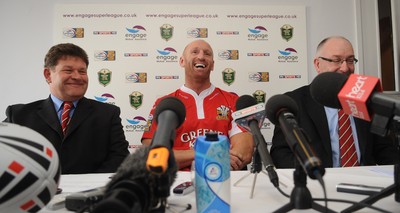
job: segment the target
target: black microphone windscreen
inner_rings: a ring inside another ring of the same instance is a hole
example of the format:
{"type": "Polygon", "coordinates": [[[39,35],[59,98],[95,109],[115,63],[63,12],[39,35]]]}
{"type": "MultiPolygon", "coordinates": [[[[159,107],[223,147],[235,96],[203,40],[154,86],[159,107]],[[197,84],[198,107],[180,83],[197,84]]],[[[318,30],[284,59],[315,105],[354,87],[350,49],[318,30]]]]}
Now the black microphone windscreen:
{"type": "MultiPolygon", "coordinates": [[[[154,175],[146,169],[146,163],[150,148],[148,145],[137,149],[135,152],[126,157],[112,178],[107,184],[104,199],[97,204],[96,211],[92,211],[95,213],[107,213],[116,212],[120,213],[135,212],[149,212],[148,210],[156,206],[162,196],[156,191],[167,186],[168,192],[176,178],[178,168],[176,162],[170,162],[167,171],[160,176],[154,175]],[[141,211],[132,211],[133,208],[138,208],[134,206],[140,206],[141,211]],[[163,178],[164,182],[160,183],[156,178],[163,178]],[[129,211],[123,211],[120,209],[132,209],[129,211]]],[[[175,161],[172,157],[170,161],[175,161]]]]}
{"type": "Polygon", "coordinates": [[[240,110],[257,104],[257,102],[255,98],[249,95],[245,95],[241,96],[237,99],[236,104],[236,110],[240,110]]]}
{"type": "Polygon", "coordinates": [[[313,99],[320,104],[328,107],[340,109],[342,108],[340,102],[338,98],[338,94],[346,82],[348,77],[344,74],[333,72],[325,72],[316,76],[310,85],[310,92],[313,99]]]}
{"type": "Polygon", "coordinates": [[[157,106],[156,105],[155,114],[155,118],[158,124],[158,118],[159,114],[166,110],[170,110],[176,113],[176,114],[178,118],[179,126],[184,122],[186,115],[186,109],[183,103],[179,99],[175,97],[170,96],[161,100],[157,106]]]}
{"type": "Polygon", "coordinates": [[[117,182],[122,180],[123,179],[132,179],[132,180],[140,178],[147,180],[151,174],[147,169],[146,167],[147,157],[150,149],[148,146],[144,146],[135,150],[132,154],[128,155],[118,168],[115,174],[111,180],[108,184],[108,186],[114,185],[117,182]]]}
{"type": "Polygon", "coordinates": [[[269,120],[274,124],[278,124],[278,122],[279,114],[284,110],[291,112],[294,115],[296,115],[298,111],[298,107],[295,101],[290,97],[286,95],[282,94],[280,95],[275,95],[273,96],[267,101],[265,109],[266,109],[266,115],[269,120]]]}

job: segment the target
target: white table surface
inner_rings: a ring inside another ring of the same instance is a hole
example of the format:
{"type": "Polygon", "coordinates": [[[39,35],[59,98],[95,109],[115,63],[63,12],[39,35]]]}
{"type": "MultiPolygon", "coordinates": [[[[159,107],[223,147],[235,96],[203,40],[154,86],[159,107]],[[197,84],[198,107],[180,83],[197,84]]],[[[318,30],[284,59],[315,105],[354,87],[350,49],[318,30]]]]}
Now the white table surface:
{"type": "MultiPolygon", "coordinates": [[[[231,212],[235,213],[248,212],[254,213],[261,212],[273,212],[289,202],[289,199],[283,196],[271,183],[268,176],[261,172],[257,174],[251,174],[242,181],[236,186],[232,185],[239,179],[249,173],[249,171],[236,171],[231,173],[231,212]],[[255,184],[254,197],[250,198],[252,184],[256,175],[257,178],[255,184]]],[[[336,185],[339,183],[352,183],[386,187],[394,183],[393,172],[393,166],[376,166],[372,167],[334,168],[328,168],[323,178],[326,186],[327,193],[327,197],[333,199],[341,199],[355,201],[359,201],[367,198],[367,196],[347,193],[336,192],[336,185]]],[[[103,186],[110,180],[109,177],[113,174],[86,174],[84,175],[62,175],[60,181],[60,186],[63,190],[63,195],[93,188],[103,186]]],[[[171,188],[171,195],[168,199],[170,204],[192,204],[192,209],[184,212],[196,212],[196,207],[195,192],[185,195],[176,195],[172,193],[172,188],[180,183],[186,181],[190,181],[190,172],[178,172],[178,176],[171,188]]],[[[294,186],[293,181],[293,169],[278,169],[277,171],[281,183],[280,185],[283,191],[290,194],[294,186]]],[[[400,212],[400,204],[394,200],[394,194],[374,203],[374,206],[384,209],[390,212],[400,212]]],[[[307,187],[310,191],[313,198],[323,198],[323,191],[321,186],[318,181],[307,178],[307,187]]],[[[328,202],[328,207],[338,213],[351,205],[349,204],[334,202],[328,202]]],[[[52,210],[45,208],[39,212],[42,213],[71,212],[64,208],[56,210],[52,210]]],[[[318,212],[312,209],[300,210],[296,209],[290,212],[318,212]]],[[[363,208],[358,212],[376,212],[378,211],[367,208],[363,208]]],[[[323,201],[318,204],[325,205],[323,201]]],[[[165,212],[174,212],[168,210],[165,212]]]]}

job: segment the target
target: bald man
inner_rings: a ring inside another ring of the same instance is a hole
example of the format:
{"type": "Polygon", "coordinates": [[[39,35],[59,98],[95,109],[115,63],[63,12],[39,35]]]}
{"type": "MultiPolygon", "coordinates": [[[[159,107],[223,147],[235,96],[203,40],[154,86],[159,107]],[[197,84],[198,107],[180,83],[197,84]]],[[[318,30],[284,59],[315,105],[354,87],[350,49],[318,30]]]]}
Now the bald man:
{"type": "MultiPolygon", "coordinates": [[[[296,101],[299,108],[297,115],[297,119],[299,126],[303,128],[308,136],[310,145],[322,162],[324,167],[339,167],[344,166],[340,159],[340,154],[338,130],[338,109],[326,107],[314,101],[310,94],[309,84],[295,90],[285,93],[296,101]]],[[[384,138],[370,133],[370,123],[350,116],[350,120],[354,141],[354,145],[356,149],[357,165],[381,165],[399,163],[399,156],[395,142],[388,137],[384,138]]],[[[354,73],[357,60],[352,45],[346,38],[339,36],[333,36],[324,39],[319,44],[313,61],[315,69],[318,74],[325,72],[335,72],[347,75],[354,73]]],[[[294,168],[296,159],[286,141],[281,129],[276,125],[274,132],[271,150],[271,155],[277,168],[294,168]]]]}
{"type": "MultiPolygon", "coordinates": [[[[211,84],[210,75],[214,68],[213,51],[209,43],[200,39],[189,43],[185,48],[179,62],[180,66],[185,70],[185,84],[174,92],[167,95],[176,97],[184,103],[186,110],[186,118],[183,124],[177,130],[173,148],[175,157],[179,165],[179,169],[188,171],[195,156],[195,151],[193,148],[197,137],[211,131],[216,132],[229,138],[231,148],[230,155],[231,170],[239,170],[246,167],[251,160],[254,148],[253,135],[237,126],[232,117],[232,112],[236,111],[235,105],[238,96],[234,94],[220,89],[211,84]]],[[[145,131],[142,137],[142,144],[149,146],[157,127],[155,120],[150,120],[153,118],[155,107],[165,96],[158,99],[153,106],[149,117],[151,124],[148,131],[145,131]]]]}

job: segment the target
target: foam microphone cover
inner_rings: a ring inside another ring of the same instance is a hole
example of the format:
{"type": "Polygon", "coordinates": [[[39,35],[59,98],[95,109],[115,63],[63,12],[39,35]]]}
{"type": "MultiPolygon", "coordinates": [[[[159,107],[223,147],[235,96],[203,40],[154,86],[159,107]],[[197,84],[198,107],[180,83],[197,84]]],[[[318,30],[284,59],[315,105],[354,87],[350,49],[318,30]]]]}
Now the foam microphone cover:
{"type": "Polygon", "coordinates": [[[155,112],[155,117],[157,124],[158,122],[158,118],[160,114],[161,113],[166,110],[170,110],[174,112],[177,115],[179,124],[178,126],[179,126],[184,122],[186,115],[186,109],[182,101],[175,97],[170,96],[163,99],[162,99],[156,107],[155,112]]]}
{"type": "Polygon", "coordinates": [[[170,162],[170,165],[167,170],[162,176],[165,178],[166,182],[161,183],[156,179],[161,176],[156,176],[147,170],[146,163],[150,147],[146,146],[138,149],[126,158],[117,170],[111,181],[106,186],[105,198],[101,202],[97,204],[96,213],[109,213],[113,212],[124,213],[131,213],[133,208],[132,206],[136,206],[134,212],[138,211],[137,206],[141,206],[142,212],[148,212],[148,210],[157,206],[159,201],[163,196],[157,193],[157,189],[167,187],[169,190],[176,178],[178,168],[176,162],[170,162]],[[112,193],[118,191],[118,193],[112,193]]]}
{"type": "Polygon", "coordinates": [[[240,110],[257,104],[257,102],[255,98],[249,95],[245,95],[241,96],[237,99],[236,104],[236,110],[240,110]]]}
{"type": "Polygon", "coordinates": [[[273,96],[267,101],[266,106],[266,115],[269,120],[274,124],[276,125],[278,124],[279,126],[279,119],[278,119],[280,114],[285,111],[287,112],[291,112],[294,116],[296,116],[298,111],[298,107],[295,101],[290,97],[286,95],[275,95],[273,96]]]}
{"type": "Polygon", "coordinates": [[[348,78],[349,77],[344,74],[333,72],[323,72],[315,77],[310,85],[310,93],[313,99],[320,104],[329,107],[338,109],[342,108],[339,100],[338,95],[348,78]]]}
{"type": "MultiPolygon", "coordinates": [[[[130,154],[122,163],[111,180],[107,185],[109,187],[120,181],[124,179],[136,180],[137,179],[143,179],[147,181],[152,174],[147,170],[146,166],[147,156],[149,152],[150,148],[146,146],[147,147],[142,147],[137,149],[134,153],[130,154]]],[[[177,173],[178,169],[176,163],[174,163],[169,166],[167,172],[164,174],[170,176],[169,185],[172,185],[175,180],[177,173]]]]}

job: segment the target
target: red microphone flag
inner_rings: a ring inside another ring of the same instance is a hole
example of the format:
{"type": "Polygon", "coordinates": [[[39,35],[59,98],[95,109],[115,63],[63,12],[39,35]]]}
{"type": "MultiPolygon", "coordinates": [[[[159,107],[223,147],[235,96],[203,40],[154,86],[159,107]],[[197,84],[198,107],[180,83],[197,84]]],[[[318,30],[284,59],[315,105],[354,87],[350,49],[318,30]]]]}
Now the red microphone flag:
{"type": "Polygon", "coordinates": [[[340,91],[338,95],[339,100],[343,109],[345,113],[364,120],[371,121],[372,114],[370,116],[367,106],[367,101],[372,93],[375,91],[382,92],[382,87],[379,78],[371,76],[363,76],[355,74],[351,74],[346,82],[340,91]]]}

